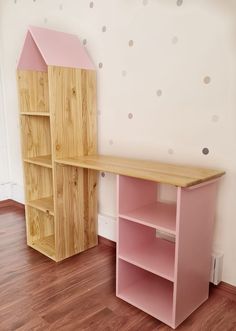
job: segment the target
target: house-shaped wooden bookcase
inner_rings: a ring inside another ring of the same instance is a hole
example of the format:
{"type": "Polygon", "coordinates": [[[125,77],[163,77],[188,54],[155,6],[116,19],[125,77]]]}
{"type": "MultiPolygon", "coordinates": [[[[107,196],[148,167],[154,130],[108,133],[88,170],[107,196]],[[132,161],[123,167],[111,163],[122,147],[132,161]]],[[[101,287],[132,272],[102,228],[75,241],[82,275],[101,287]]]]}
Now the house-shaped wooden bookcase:
{"type": "Polygon", "coordinates": [[[31,26],[28,31],[19,61],[17,70],[20,110],[22,151],[24,167],[26,209],[27,239],[28,245],[56,261],[62,260],[96,245],[97,241],[97,202],[96,173],[90,170],[74,168],[54,163],[58,159],[66,157],[72,158],[85,155],[95,154],[97,149],[96,98],[96,79],[95,68],[78,38],[74,35],[31,26]],[[90,207],[88,211],[88,203],[90,207]]]}

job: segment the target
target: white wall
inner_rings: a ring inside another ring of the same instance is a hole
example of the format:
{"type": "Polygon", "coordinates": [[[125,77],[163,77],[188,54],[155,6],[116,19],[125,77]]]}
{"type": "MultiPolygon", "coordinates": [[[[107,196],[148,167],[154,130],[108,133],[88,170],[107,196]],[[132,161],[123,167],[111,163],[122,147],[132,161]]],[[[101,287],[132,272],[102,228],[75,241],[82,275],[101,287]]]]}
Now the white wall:
{"type": "MultiPolygon", "coordinates": [[[[236,243],[235,239],[236,227],[236,156],[235,152],[236,128],[236,2],[232,0],[188,0],[182,2],[174,0],[112,0],[86,1],[70,0],[52,1],[40,0],[1,1],[0,19],[3,54],[3,72],[7,115],[6,119],[9,137],[10,175],[18,191],[19,197],[22,187],[22,171],[20,163],[19,130],[15,73],[16,63],[28,25],[44,26],[77,34],[82,39],[88,40],[86,46],[98,69],[99,151],[103,153],[190,164],[225,169],[227,173],[220,186],[214,241],[214,248],[225,253],[223,280],[236,286],[236,243]],[[202,154],[203,148],[209,148],[209,155],[202,154]],[[129,46],[129,40],[133,40],[133,46],[129,46]],[[210,82],[206,84],[207,80],[210,76],[210,82]],[[100,69],[99,62],[103,65],[100,69]]],[[[115,177],[107,174],[101,178],[99,206],[101,214],[115,217],[115,177]]]]}

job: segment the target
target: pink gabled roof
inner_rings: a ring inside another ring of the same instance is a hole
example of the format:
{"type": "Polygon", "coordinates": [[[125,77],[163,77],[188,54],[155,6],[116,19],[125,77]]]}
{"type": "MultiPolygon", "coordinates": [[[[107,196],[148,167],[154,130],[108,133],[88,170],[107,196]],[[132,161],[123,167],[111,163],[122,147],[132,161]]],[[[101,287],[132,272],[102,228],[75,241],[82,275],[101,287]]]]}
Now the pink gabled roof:
{"type": "Polygon", "coordinates": [[[18,64],[18,69],[46,71],[48,65],[77,68],[94,70],[95,68],[85,49],[76,35],[66,33],[48,29],[30,26],[28,31],[18,64]]]}

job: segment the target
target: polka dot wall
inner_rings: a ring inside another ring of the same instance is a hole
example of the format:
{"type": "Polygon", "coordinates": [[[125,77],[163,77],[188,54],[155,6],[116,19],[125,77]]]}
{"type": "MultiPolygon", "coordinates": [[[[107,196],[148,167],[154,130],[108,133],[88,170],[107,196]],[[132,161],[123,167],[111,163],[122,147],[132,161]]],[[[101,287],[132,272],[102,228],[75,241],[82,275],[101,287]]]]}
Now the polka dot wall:
{"type": "MultiPolygon", "coordinates": [[[[205,167],[224,168],[228,173],[222,184],[215,236],[215,248],[226,251],[232,231],[231,220],[236,218],[236,205],[233,201],[236,191],[232,183],[236,182],[236,158],[234,154],[236,139],[236,59],[236,2],[231,1],[193,0],[137,0],[129,1],[121,0],[109,1],[105,0],[81,1],[11,0],[0,3],[1,41],[1,53],[4,64],[3,79],[5,83],[8,132],[17,132],[17,98],[15,88],[15,64],[28,25],[36,25],[60,30],[78,35],[82,43],[91,56],[97,69],[98,87],[98,109],[99,153],[198,165],[205,167]]],[[[102,186],[99,204],[103,213],[115,216],[114,204],[110,202],[113,190],[109,189],[109,202],[105,201],[107,187],[115,186],[115,176],[105,174],[100,180],[102,186]]],[[[18,183],[22,175],[20,164],[20,151],[18,137],[11,136],[9,154],[12,160],[11,169],[14,182],[18,183]]],[[[233,276],[229,270],[234,256],[226,253],[224,276],[225,280],[231,281],[233,276]]]]}

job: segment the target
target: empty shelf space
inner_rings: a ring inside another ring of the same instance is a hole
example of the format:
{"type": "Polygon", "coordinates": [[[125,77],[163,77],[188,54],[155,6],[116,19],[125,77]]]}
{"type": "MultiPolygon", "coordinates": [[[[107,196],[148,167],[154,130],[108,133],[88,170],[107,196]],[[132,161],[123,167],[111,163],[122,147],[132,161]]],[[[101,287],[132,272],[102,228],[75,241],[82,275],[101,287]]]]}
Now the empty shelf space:
{"type": "Polygon", "coordinates": [[[31,201],[30,201],[26,204],[28,205],[35,208],[39,210],[47,213],[51,215],[54,215],[54,210],[53,197],[51,196],[52,197],[47,197],[31,201]]]}
{"type": "Polygon", "coordinates": [[[169,203],[153,202],[153,203],[140,207],[131,211],[120,214],[119,216],[126,219],[155,228],[161,230],[168,232],[166,233],[176,234],[176,204],[169,203]]]}
{"type": "Polygon", "coordinates": [[[122,251],[119,255],[120,258],[139,267],[156,274],[170,281],[174,281],[174,267],[175,249],[175,245],[165,240],[158,239],[149,243],[143,244],[143,246],[135,247],[132,249],[126,251],[122,250],[122,251]]]}
{"type": "Polygon", "coordinates": [[[26,158],[23,160],[26,162],[38,165],[50,168],[52,168],[52,159],[51,155],[43,155],[41,156],[26,158]]]}
{"type": "Polygon", "coordinates": [[[50,116],[50,113],[48,112],[22,112],[19,114],[23,115],[36,116],[50,116]]]}
{"type": "Polygon", "coordinates": [[[171,326],[172,324],[173,298],[173,283],[170,282],[153,274],[131,265],[129,263],[119,260],[118,263],[118,285],[117,296],[163,322],[171,326]]]}
{"type": "Polygon", "coordinates": [[[40,239],[32,243],[30,246],[35,249],[47,256],[51,258],[55,259],[55,240],[54,235],[50,235],[40,239]]]}

